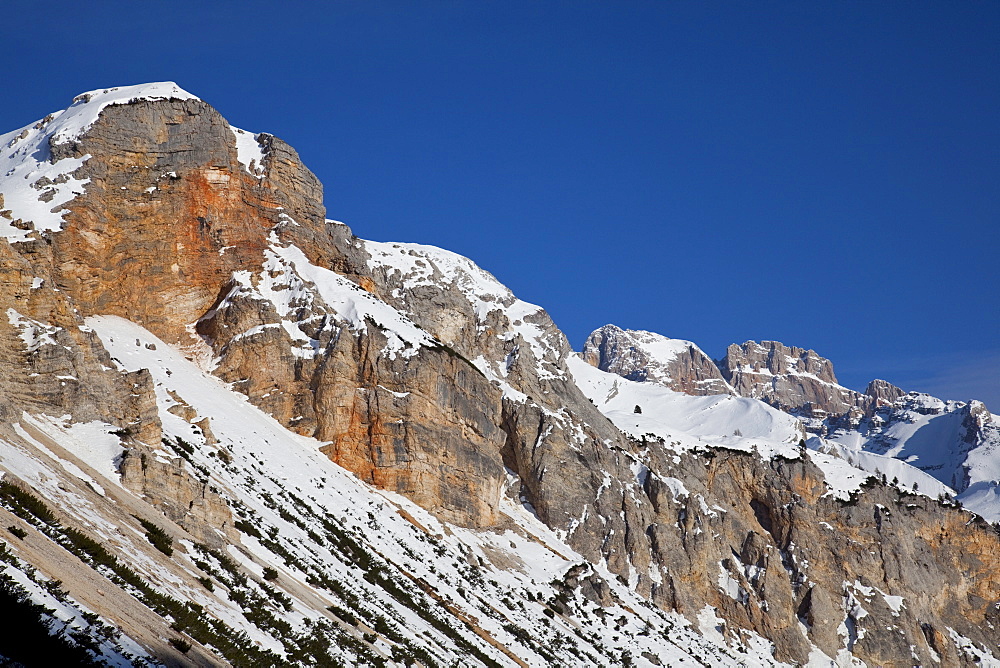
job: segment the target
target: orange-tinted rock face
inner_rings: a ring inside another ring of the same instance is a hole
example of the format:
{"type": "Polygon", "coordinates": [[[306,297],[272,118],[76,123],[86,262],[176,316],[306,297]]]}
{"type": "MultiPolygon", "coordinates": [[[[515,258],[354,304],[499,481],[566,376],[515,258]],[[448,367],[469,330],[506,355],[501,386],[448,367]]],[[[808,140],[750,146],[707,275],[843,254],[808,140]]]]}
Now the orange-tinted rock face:
{"type": "Polygon", "coordinates": [[[318,438],[331,443],[322,449],[331,459],[374,485],[404,494],[447,519],[465,524],[488,525],[494,521],[504,475],[500,454],[505,437],[500,427],[500,393],[468,363],[441,350],[425,349],[415,361],[398,359],[388,364],[356,366],[356,355],[364,360],[379,343],[368,337],[358,341],[342,334],[319,375],[315,407],[319,421],[318,438]]]}
{"type": "Polygon", "coordinates": [[[53,149],[64,156],[91,155],[75,176],[90,180],[84,194],[69,204],[63,230],[50,236],[52,280],[81,315],[116,314],[143,325],[162,339],[184,346],[196,343],[195,328],[218,356],[217,373],[292,430],[332,442],[324,449],[332,459],[370,483],[405,494],[445,518],[462,524],[492,524],[504,475],[500,457],[499,392],[465,361],[431,349],[422,349],[415,360],[384,355],[385,337],[376,329],[351,331],[309,287],[311,305],[285,312],[254,291],[272,243],[295,243],[318,265],[340,270],[372,290],[373,282],[362,275],[364,263],[353,257],[349,231],[325,224],[321,186],[289,147],[273,137],[260,135],[265,169],[253,175],[240,162],[233,131],[216,111],[199,100],[171,100],[106,107],[97,122],[76,141],[53,149]],[[288,331],[314,338],[317,353],[304,354],[288,331]],[[234,293],[237,272],[250,283],[234,293]]]}
{"type": "Polygon", "coordinates": [[[314,178],[305,178],[308,192],[277,192],[274,185],[291,183],[279,173],[290,169],[309,174],[297,161],[273,160],[274,166],[262,180],[252,175],[238,162],[234,136],[227,123],[210,106],[198,101],[142,102],[107,108],[94,126],[74,145],[61,150],[91,155],[77,176],[91,179],[85,194],[70,205],[63,232],[53,235],[56,280],[87,312],[118,315],[136,320],[167,341],[182,342],[187,336],[184,329],[208,311],[235,270],[258,266],[270,232],[291,199],[315,201],[293,207],[306,215],[298,223],[322,225],[321,190],[314,178]]]}

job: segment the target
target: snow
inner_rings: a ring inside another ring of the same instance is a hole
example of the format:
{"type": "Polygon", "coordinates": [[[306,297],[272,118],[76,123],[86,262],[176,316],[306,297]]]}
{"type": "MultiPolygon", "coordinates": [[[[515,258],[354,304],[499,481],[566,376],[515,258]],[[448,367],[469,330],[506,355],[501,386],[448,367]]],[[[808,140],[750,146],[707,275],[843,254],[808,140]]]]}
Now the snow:
{"type": "Polygon", "coordinates": [[[720,590],[735,601],[745,604],[748,599],[748,595],[737,580],[733,578],[724,565],[720,561],[719,566],[718,586],[720,590]]]}
{"type": "Polygon", "coordinates": [[[258,140],[258,135],[231,126],[236,142],[238,161],[248,173],[258,178],[263,178],[265,174],[263,165],[264,161],[264,150],[258,140]]]}
{"type": "Polygon", "coordinates": [[[29,601],[48,609],[47,615],[52,633],[68,636],[75,632],[84,632],[96,645],[96,656],[108,666],[115,668],[128,668],[135,665],[137,657],[149,662],[156,661],[139,644],[126,635],[120,635],[116,638],[102,636],[99,629],[83,621],[85,614],[93,614],[92,610],[81,604],[64,591],[63,595],[58,598],[44,586],[51,586],[54,582],[43,580],[36,571],[19,562],[0,564],[0,572],[10,577],[12,581],[24,591],[29,601]]]}
{"type": "Polygon", "coordinates": [[[860,484],[872,474],[876,476],[885,475],[888,483],[896,479],[898,488],[932,498],[946,494],[954,496],[954,491],[930,475],[909,464],[894,458],[848,447],[836,442],[814,437],[807,441],[807,446],[818,451],[812,458],[824,471],[828,481],[837,491],[837,498],[845,499],[844,493],[858,489],[860,484]],[[833,455],[831,458],[818,455],[833,455]]]}
{"type": "MultiPolygon", "coordinates": [[[[123,452],[120,438],[112,433],[115,427],[99,421],[93,421],[85,423],[74,423],[45,416],[34,416],[24,413],[21,420],[28,426],[47,436],[104,477],[105,480],[120,486],[120,478],[117,468],[117,462],[123,452]]],[[[19,435],[31,439],[39,448],[45,448],[24,431],[24,427],[17,425],[19,435]]],[[[88,475],[74,474],[96,486],[100,486],[88,475]]],[[[64,466],[69,463],[62,459],[64,466]]]]}
{"type": "MultiPolygon", "coordinates": [[[[758,400],[727,395],[691,396],[670,390],[654,383],[635,382],[594,368],[575,355],[566,361],[579,387],[618,428],[636,440],[662,439],[663,446],[680,451],[709,446],[756,452],[767,458],[778,456],[797,458],[800,454],[797,444],[804,437],[801,425],[797,419],[758,400]],[[642,413],[634,412],[637,405],[642,413]]],[[[887,480],[897,479],[900,487],[912,492],[916,483],[918,493],[933,498],[955,492],[930,475],[895,458],[861,450],[854,441],[851,447],[840,442],[813,437],[808,440],[809,454],[813,461],[823,471],[829,495],[845,502],[862,490],[863,483],[874,475],[886,474],[887,480]]],[[[996,488],[976,488],[970,495],[978,494],[973,502],[985,505],[996,500],[996,488]]]]}
{"type": "Polygon", "coordinates": [[[343,276],[330,270],[311,264],[303,251],[294,245],[285,246],[271,245],[271,252],[284,261],[304,280],[313,284],[319,296],[339,316],[351,324],[354,331],[366,331],[369,320],[385,328],[384,332],[389,339],[386,350],[393,359],[397,353],[407,358],[413,356],[421,346],[434,346],[438,343],[419,327],[392,307],[360,288],[343,276]]]}
{"type": "Polygon", "coordinates": [[[691,347],[698,348],[692,342],[676,339],[671,339],[656,333],[640,330],[628,330],[628,332],[645,353],[651,358],[662,363],[667,363],[688,352],[691,347]]]}
{"type": "Polygon", "coordinates": [[[368,265],[370,269],[381,269],[389,275],[399,274],[402,281],[402,289],[407,290],[428,286],[437,288],[456,287],[466,296],[485,303],[510,301],[514,298],[510,290],[489,273],[464,256],[432,246],[408,243],[394,243],[363,241],[364,247],[370,255],[368,265]]]}
{"type": "Polygon", "coordinates": [[[12,241],[23,241],[31,236],[31,231],[15,227],[11,222],[19,219],[31,223],[34,230],[51,232],[61,230],[62,214],[59,209],[82,192],[88,181],[75,178],[73,174],[90,156],[68,157],[56,162],[51,161],[50,146],[65,144],[76,140],[96,121],[103,109],[110,105],[126,104],[134,100],[197,99],[171,82],[164,82],[97,90],[82,94],[67,109],[51,114],[41,121],[0,136],[0,192],[3,196],[0,218],[0,236],[12,241]]]}
{"type": "Polygon", "coordinates": [[[199,98],[181,89],[175,82],[155,82],[150,83],[94,90],[75,97],[73,104],[53,119],[51,135],[55,144],[62,144],[77,139],[95,122],[105,107],[112,105],[127,104],[134,101],[179,100],[195,100],[199,98]]]}
{"type": "Polygon", "coordinates": [[[579,388],[619,429],[636,439],[650,437],[663,440],[666,446],[684,450],[710,445],[748,451],[756,450],[768,454],[780,454],[793,458],[799,457],[796,445],[801,437],[801,427],[796,419],[757,400],[724,395],[692,396],[670,390],[657,384],[635,382],[592,367],[577,356],[570,356],[566,363],[579,388]],[[637,405],[642,413],[634,412],[637,405]]]}
{"type": "Polygon", "coordinates": [[[910,490],[915,482],[920,492],[932,497],[944,494],[955,496],[966,507],[991,522],[1000,521],[1000,430],[994,417],[974,403],[943,401],[925,394],[911,393],[896,400],[892,406],[881,408],[872,418],[863,420],[856,429],[837,429],[811,446],[838,456],[867,471],[884,473],[889,480],[896,478],[910,490]],[[976,439],[970,438],[968,429],[974,407],[982,421],[976,439]]]}
{"type": "Polygon", "coordinates": [[[27,352],[34,352],[43,346],[50,345],[58,345],[55,338],[59,328],[36,321],[21,314],[13,308],[7,308],[8,324],[19,330],[18,334],[25,346],[27,352]]]}
{"type": "Polygon", "coordinates": [[[699,631],[708,640],[715,643],[720,646],[725,646],[726,642],[724,634],[726,626],[725,620],[717,616],[715,608],[707,605],[699,611],[697,618],[699,631]]]}
{"type": "Polygon", "coordinates": [[[960,651],[965,655],[966,659],[983,668],[1000,668],[1000,661],[984,648],[977,647],[975,643],[950,627],[946,627],[950,637],[960,651]]]}

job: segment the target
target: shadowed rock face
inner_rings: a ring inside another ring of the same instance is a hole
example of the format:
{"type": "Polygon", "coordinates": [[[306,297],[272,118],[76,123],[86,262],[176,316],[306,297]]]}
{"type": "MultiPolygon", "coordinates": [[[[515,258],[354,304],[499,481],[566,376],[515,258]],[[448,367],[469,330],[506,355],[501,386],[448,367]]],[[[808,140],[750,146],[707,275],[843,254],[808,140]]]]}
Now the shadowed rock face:
{"type": "MultiPolygon", "coordinates": [[[[200,536],[200,527],[228,527],[232,517],[217,497],[178,466],[142,467],[142,452],[159,444],[160,430],[149,373],[121,374],[96,338],[80,325],[88,314],[123,315],[196,355],[212,352],[215,373],[290,429],[326,441],[325,454],[369,483],[407,495],[449,522],[493,527],[507,468],[518,476],[523,498],[587,560],[602,563],[646,597],[695,619],[708,605],[727,621],[729,635],[748,628],[775,642],[778,660],[805,662],[811,641],[833,657],[845,643],[863,660],[897,666],[932,662],[932,650],[951,666],[966,661],[947,637],[949,626],[978,642],[991,642],[1000,588],[997,536],[962,512],[876,484],[847,504],[827,496],[821,471],[807,458],[770,460],[720,449],[679,455],[660,444],[635,443],[624,436],[582,395],[566,365],[570,345],[543,309],[524,304],[472,268],[432,251],[378,249],[324,218],[321,186],[288,145],[264,134],[257,138],[265,153],[262,174],[251,174],[239,163],[234,133],[214,109],[195,99],[112,105],[77,141],[52,147],[54,157],[91,155],[76,176],[91,179],[84,194],[68,204],[64,230],[17,244],[0,244],[0,306],[24,316],[0,327],[0,410],[8,421],[23,411],[69,411],[78,420],[101,418],[130,429],[130,448],[121,467],[125,483],[200,536]],[[274,250],[295,246],[315,265],[351,282],[352,298],[375,296],[402,324],[419,326],[428,341],[390,353],[391,322],[353,322],[293,263],[274,250]],[[47,328],[60,345],[30,349],[24,333],[47,328]],[[52,383],[60,375],[83,380],[52,383]]],[[[881,386],[865,397],[837,385],[831,364],[814,353],[769,342],[731,346],[719,369],[693,346],[660,365],[632,341],[642,333],[602,327],[587,344],[590,363],[697,395],[734,391],[788,410],[836,415],[893,392],[881,386]]],[[[981,411],[969,411],[969,433],[985,420],[981,411]]]]}

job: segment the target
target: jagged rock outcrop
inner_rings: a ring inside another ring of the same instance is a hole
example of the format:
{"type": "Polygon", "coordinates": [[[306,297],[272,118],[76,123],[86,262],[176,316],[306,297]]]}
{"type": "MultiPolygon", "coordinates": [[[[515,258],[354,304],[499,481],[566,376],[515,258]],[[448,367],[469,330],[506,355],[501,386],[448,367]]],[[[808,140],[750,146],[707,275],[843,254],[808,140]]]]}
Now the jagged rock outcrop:
{"type": "Polygon", "coordinates": [[[726,381],[713,361],[691,342],[668,338],[652,332],[622,329],[610,324],[597,329],[587,337],[582,354],[585,361],[599,369],[620,375],[630,380],[656,383],[677,391],[692,395],[735,394],[734,390],[726,381]]]}
{"type": "Polygon", "coordinates": [[[740,634],[739,628],[753,628],[776,643],[776,658],[798,664],[806,662],[809,640],[832,658],[845,648],[869,665],[967,665],[969,661],[949,638],[948,626],[981,645],[996,645],[997,606],[1000,601],[1000,563],[995,554],[998,537],[988,524],[948,505],[873,480],[848,500],[837,500],[822,482],[823,476],[809,458],[764,460],[742,453],[720,450],[680,457],[677,464],[651,464],[645,487],[657,515],[649,530],[659,566],[653,597],[694,617],[708,603],[726,620],[727,633],[740,634]],[[961,630],[951,625],[961,619],[961,630]]]}
{"type": "Polygon", "coordinates": [[[889,405],[907,393],[905,391],[884,380],[878,379],[873,379],[868,385],[864,394],[875,399],[875,406],[889,405]]]}
{"type": "Polygon", "coordinates": [[[213,548],[225,547],[226,542],[239,543],[239,533],[234,529],[232,512],[224,499],[212,489],[207,480],[199,480],[183,458],[155,449],[137,444],[125,451],[120,467],[123,485],[132,492],[147,499],[156,508],[187,531],[199,541],[213,548]]]}
{"type": "Polygon", "coordinates": [[[779,409],[815,418],[841,415],[856,407],[864,410],[870,401],[867,396],[839,385],[831,362],[812,351],[788,346],[772,341],[755,342],[748,341],[741,345],[731,344],[719,365],[723,376],[740,396],[760,399],[779,409]]]}

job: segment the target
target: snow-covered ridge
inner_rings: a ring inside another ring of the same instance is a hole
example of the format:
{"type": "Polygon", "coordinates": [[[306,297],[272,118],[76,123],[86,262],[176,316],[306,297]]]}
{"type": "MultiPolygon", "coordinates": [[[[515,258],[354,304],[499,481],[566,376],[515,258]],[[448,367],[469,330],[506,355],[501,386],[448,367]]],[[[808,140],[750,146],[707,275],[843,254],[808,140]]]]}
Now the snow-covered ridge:
{"type": "MultiPolygon", "coordinates": [[[[516,298],[512,292],[491,274],[466,257],[435,247],[421,244],[362,241],[363,247],[369,253],[368,268],[374,272],[380,272],[396,286],[391,294],[397,308],[413,317],[407,296],[423,288],[444,291],[456,292],[467,301],[475,316],[478,332],[487,330],[490,314],[500,311],[509,323],[509,331],[496,333],[505,341],[510,341],[519,336],[532,352],[539,378],[548,379],[564,377],[560,367],[562,352],[541,323],[548,319],[541,307],[516,298]]],[[[504,377],[507,371],[506,364],[495,364],[491,371],[504,377]]],[[[479,366],[485,373],[487,364],[479,366]]]]}
{"type": "Polygon", "coordinates": [[[143,100],[151,101],[173,99],[183,100],[199,99],[172,82],[157,82],[95,90],[79,94],[68,108],[51,114],[41,121],[0,136],[0,143],[7,149],[11,149],[20,142],[30,140],[33,136],[43,135],[46,139],[51,138],[53,144],[63,144],[78,138],[96,121],[105,107],[117,104],[127,104],[134,101],[143,100]]]}
{"type": "Polygon", "coordinates": [[[905,477],[910,483],[917,482],[920,490],[927,490],[935,495],[939,493],[955,494],[966,507],[990,521],[1000,521],[1000,422],[979,402],[944,401],[922,393],[911,392],[878,409],[855,425],[834,424],[826,438],[818,441],[823,449],[836,453],[861,468],[872,472],[877,467],[890,478],[895,477],[898,464],[921,474],[907,473],[905,477]],[[933,483],[924,482],[922,476],[932,479],[933,483]]]}
{"type": "MultiPolygon", "coordinates": [[[[410,289],[421,286],[447,287],[454,286],[470,299],[505,301],[513,299],[513,293],[492,275],[464,256],[433,246],[410,243],[364,241],[364,247],[370,255],[368,267],[373,270],[382,269],[390,273],[398,273],[402,280],[401,289],[410,289]]],[[[396,296],[403,295],[401,290],[396,296]]]]}
{"type": "MultiPolygon", "coordinates": [[[[1000,520],[1000,422],[979,402],[944,401],[924,394],[913,392],[872,405],[862,413],[857,403],[853,413],[826,418],[806,417],[789,410],[790,415],[768,408],[795,421],[812,432],[822,434],[807,441],[815,462],[824,470],[828,482],[840,497],[857,488],[870,474],[929,497],[955,498],[990,522],[1000,520]]],[[[572,369],[586,395],[623,431],[637,438],[650,434],[678,444],[677,435],[685,433],[729,448],[740,442],[734,435],[764,437],[769,435],[746,427],[757,418],[723,409],[717,398],[707,397],[703,406],[655,389],[656,384],[670,387],[663,373],[664,363],[690,351],[686,343],[653,333],[606,326],[592,334],[583,356],[597,357],[597,333],[615,339],[610,347],[617,358],[601,360],[623,378],[599,376],[577,362],[572,369]],[[638,405],[643,413],[633,412],[638,405]],[[633,377],[641,383],[625,380],[633,377]]],[[[843,396],[847,404],[858,394],[836,383],[831,362],[809,350],[787,347],[780,343],[748,341],[729,350],[737,355],[728,371],[760,378],[738,384],[747,401],[757,404],[779,379],[807,379],[843,396]]]]}
{"type": "Polygon", "coordinates": [[[626,330],[632,337],[652,358],[664,363],[668,362],[686,353],[692,348],[698,348],[695,344],[689,341],[669,338],[660,334],[644,330],[626,330]]]}
{"type": "Polygon", "coordinates": [[[567,362],[576,383],[587,397],[621,430],[636,439],[647,437],[663,440],[667,446],[682,449],[713,446],[749,451],[755,448],[761,453],[788,454],[797,457],[796,448],[803,435],[799,422],[793,417],[756,400],[726,395],[692,396],[670,390],[657,384],[636,382],[597,369],[573,355],[567,362]]]}
{"type": "Polygon", "coordinates": [[[304,252],[293,244],[286,247],[272,245],[271,251],[303,279],[313,284],[319,296],[340,317],[348,322],[354,330],[365,330],[369,320],[386,327],[385,333],[389,338],[386,350],[392,358],[399,354],[405,357],[413,356],[421,346],[432,346],[437,343],[434,339],[399,312],[337,273],[310,263],[304,252]]]}
{"type": "MultiPolygon", "coordinates": [[[[777,456],[796,458],[802,455],[797,445],[806,436],[799,420],[756,399],[725,395],[691,396],[670,390],[655,383],[631,381],[614,374],[601,371],[574,357],[569,360],[570,369],[579,387],[618,428],[636,440],[661,440],[663,446],[679,451],[707,447],[718,447],[756,453],[766,458],[777,456]]],[[[931,498],[954,494],[953,490],[930,475],[899,459],[865,451],[858,447],[814,437],[807,440],[811,459],[822,469],[831,494],[846,501],[872,475],[882,475],[909,491],[916,491],[931,498]]]]}

